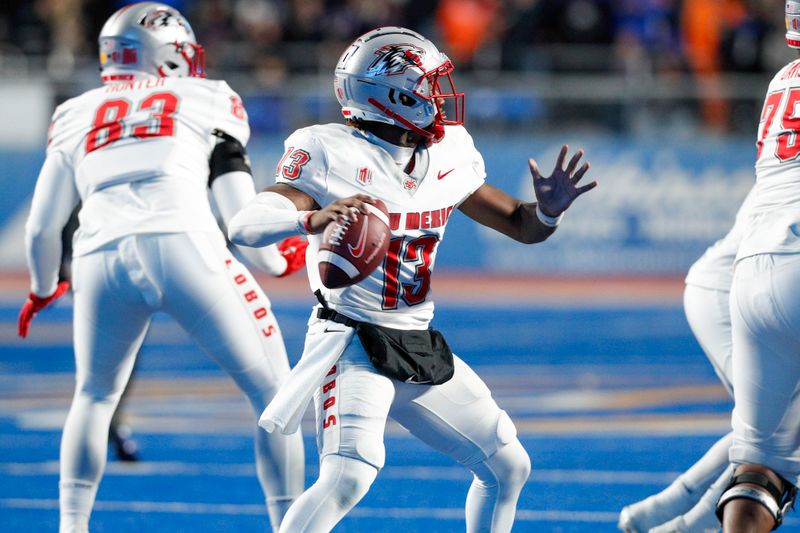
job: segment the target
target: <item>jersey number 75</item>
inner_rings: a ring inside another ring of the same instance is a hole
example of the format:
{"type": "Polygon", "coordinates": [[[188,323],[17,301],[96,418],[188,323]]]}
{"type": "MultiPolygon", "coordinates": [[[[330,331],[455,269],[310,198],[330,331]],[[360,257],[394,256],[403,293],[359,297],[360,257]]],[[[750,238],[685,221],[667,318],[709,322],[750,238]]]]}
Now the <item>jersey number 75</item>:
{"type": "Polygon", "coordinates": [[[785,98],[784,112],[781,118],[781,130],[777,135],[775,155],[781,162],[793,160],[800,154],[800,140],[797,135],[800,131],[800,118],[797,114],[795,108],[800,100],[800,88],[791,88],[779,91],[768,94],[762,111],[760,136],[757,144],[759,160],[761,158],[763,145],[775,118],[777,112],[785,98]]]}

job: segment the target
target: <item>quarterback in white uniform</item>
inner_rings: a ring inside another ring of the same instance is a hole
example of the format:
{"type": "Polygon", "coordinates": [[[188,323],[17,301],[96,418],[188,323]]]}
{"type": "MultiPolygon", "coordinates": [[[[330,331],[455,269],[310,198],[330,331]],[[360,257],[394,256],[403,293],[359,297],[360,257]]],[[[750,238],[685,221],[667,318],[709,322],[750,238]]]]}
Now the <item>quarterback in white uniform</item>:
{"type": "MultiPolygon", "coordinates": [[[[721,496],[717,509],[725,531],[768,531],[780,525],[783,514],[793,503],[800,476],[800,409],[796,402],[800,385],[800,182],[798,102],[800,98],[800,60],[796,60],[779,71],[769,85],[759,130],[756,183],[736,258],[730,301],[733,353],[733,388],[735,405],[732,416],[733,437],[729,458],[736,467],[732,480],[721,496]]],[[[788,46],[800,50],[800,1],[786,0],[785,7],[788,46]]]]}
{"type": "MultiPolygon", "coordinates": [[[[60,457],[60,527],[62,532],[86,532],[97,488],[105,466],[109,424],[154,313],[162,311],[172,316],[233,379],[247,396],[255,412],[260,415],[290,370],[281,334],[267,298],[248,269],[230,254],[209,204],[209,189],[225,221],[256,195],[244,146],[250,137],[247,117],[239,96],[224,82],[203,79],[203,54],[187,21],[173,7],[149,2],[124,7],[109,18],[99,37],[103,85],[68,101],[55,110],[45,160],[37,182],[26,228],[26,247],[31,276],[31,293],[19,315],[19,334],[25,337],[35,314],[66,291],[69,282],[57,280],[62,248],[60,234],[75,205],[81,200],[80,225],[74,237],[72,272],[76,390],[63,432],[60,457]]],[[[300,435],[271,434],[255,426],[257,473],[264,491],[272,528],[276,531],[289,505],[302,492],[304,479],[303,443],[300,435]]],[[[243,251],[246,258],[272,275],[285,275],[303,265],[303,243],[289,242],[276,247],[243,251]]]]}
{"type": "MultiPolygon", "coordinates": [[[[578,167],[581,150],[565,165],[568,148],[564,145],[551,178],[542,177],[534,160],[529,161],[538,203],[524,203],[485,183],[484,163],[463,124],[464,94],[455,92],[450,74],[453,65],[429,40],[405,28],[385,27],[361,35],[343,54],[336,68],[335,91],[347,124],[318,125],[296,131],[285,142],[285,153],[277,167],[277,183],[259,195],[229,223],[229,236],[234,243],[259,247],[298,233],[309,234],[307,259],[310,284],[322,303],[311,316],[303,357],[259,421],[269,431],[294,433],[312,395],[315,401],[320,469],[319,479],[291,507],[281,527],[282,533],[329,532],[366,493],[385,462],[384,427],[389,415],[425,443],[458,461],[475,475],[466,501],[466,531],[510,532],[519,494],[530,472],[530,459],[517,437],[513,421],[497,405],[483,381],[459,357],[452,357],[452,378],[435,381],[420,374],[403,379],[398,374],[377,370],[370,358],[375,355],[361,334],[363,329],[417,339],[439,335],[428,327],[433,315],[431,277],[439,244],[454,209],[519,241],[529,243],[543,241],[555,231],[561,215],[576,197],[597,185],[576,186],[588,169],[588,163],[578,167]],[[388,207],[391,238],[385,261],[362,282],[332,291],[322,285],[316,266],[321,233],[329,222],[352,217],[351,208],[366,213],[374,197],[388,207]]],[[[431,348],[434,360],[440,352],[431,348]]]]}

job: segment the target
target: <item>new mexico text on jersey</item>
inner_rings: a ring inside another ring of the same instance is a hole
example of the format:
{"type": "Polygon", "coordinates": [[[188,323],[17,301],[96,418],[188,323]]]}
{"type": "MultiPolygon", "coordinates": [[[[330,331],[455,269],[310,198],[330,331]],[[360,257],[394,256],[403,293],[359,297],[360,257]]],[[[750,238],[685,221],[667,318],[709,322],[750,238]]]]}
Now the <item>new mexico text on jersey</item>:
{"type": "MultiPolygon", "coordinates": [[[[314,268],[307,269],[312,290],[320,289],[330,307],[353,318],[384,326],[405,329],[426,329],[433,316],[434,305],[430,295],[430,278],[434,268],[437,251],[452,210],[484,182],[486,176],[482,156],[475,148],[471,137],[463,126],[446,126],[446,134],[441,142],[415,152],[414,170],[407,175],[384,149],[369,140],[362,131],[342,124],[316,125],[299,130],[285,140],[285,153],[277,167],[277,182],[286,183],[308,194],[322,207],[338,199],[361,193],[375,196],[383,200],[389,210],[391,238],[386,261],[361,283],[338,289],[326,289],[314,268]]],[[[321,235],[309,235],[308,264],[316,264],[321,235]]]]}

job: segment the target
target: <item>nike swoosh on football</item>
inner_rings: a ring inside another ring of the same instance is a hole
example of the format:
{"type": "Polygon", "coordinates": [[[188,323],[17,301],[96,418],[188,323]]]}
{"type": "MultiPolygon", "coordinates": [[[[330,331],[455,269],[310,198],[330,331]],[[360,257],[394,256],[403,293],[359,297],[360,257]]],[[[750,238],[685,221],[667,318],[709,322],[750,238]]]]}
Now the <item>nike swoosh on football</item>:
{"type": "Polygon", "coordinates": [[[447,176],[450,173],[454,170],[454,168],[449,170],[448,171],[443,173],[440,170],[437,176],[437,179],[440,180],[447,176]]]}
{"type": "Polygon", "coordinates": [[[364,253],[366,246],[367,234],[368,230],[369,218],[368,216],[364,215],[365,216],[360,235],[355,247],[348,243],[348,248],[350,252],[354,258],[359,258],[364,253]]]}

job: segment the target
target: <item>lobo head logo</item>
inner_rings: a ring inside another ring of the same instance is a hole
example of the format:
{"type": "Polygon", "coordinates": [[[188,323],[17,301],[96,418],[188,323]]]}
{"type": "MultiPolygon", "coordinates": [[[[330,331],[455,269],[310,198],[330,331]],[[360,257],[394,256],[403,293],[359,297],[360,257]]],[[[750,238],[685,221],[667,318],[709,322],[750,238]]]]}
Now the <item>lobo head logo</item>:
{"type": "Polygon", "coordinates": [[[157,9],[147,13],[139,23],[146,28],[153,30],[164,28],[176,27],[181,28],[185,31],[187,30],[185,23],[180,16],[176,17],[169,11],[162,9],[157,9]]]}
{"type": "Polygon", "coordinates": [[[410,67],[415,67],[422,68],[422,59],[424,55],[424,50],[415,46],[408,44],[395,44],[384,46],[375,52],[376,57],[372,62],[367,69],[367,74],[373,76],[386,76],[404,73],[410,67]]]}

